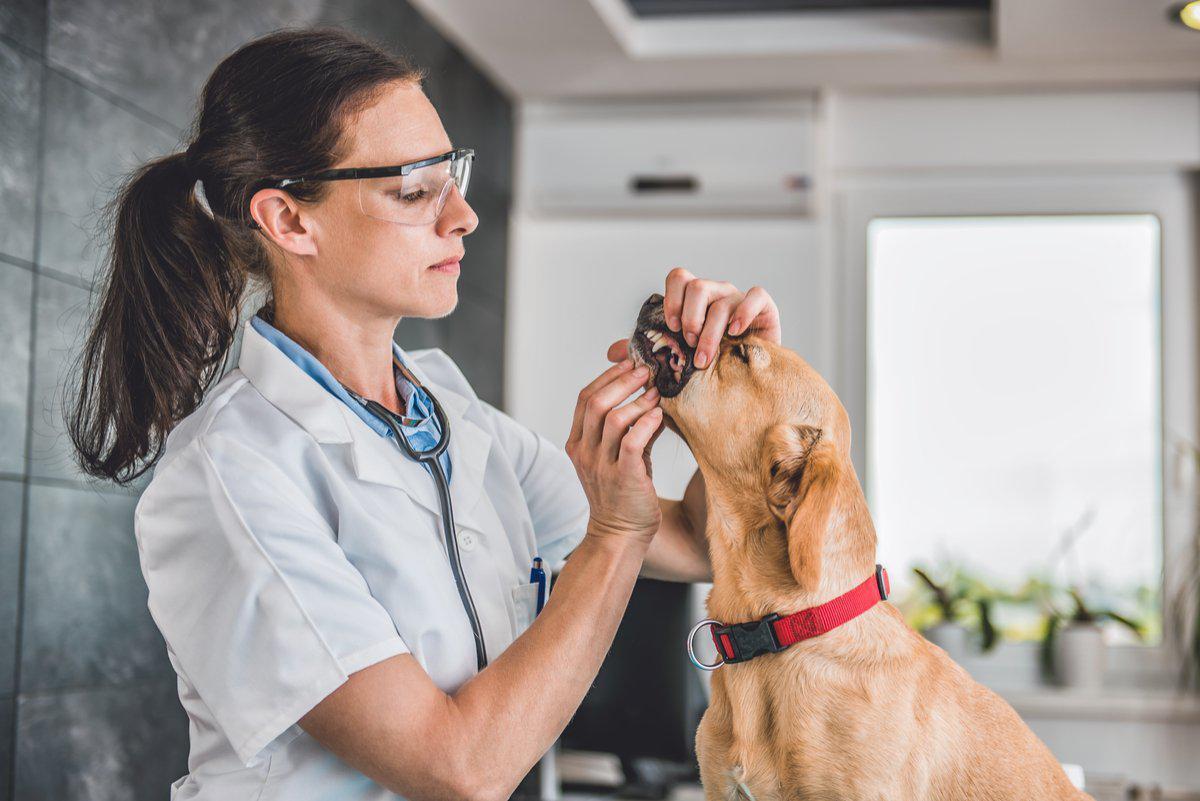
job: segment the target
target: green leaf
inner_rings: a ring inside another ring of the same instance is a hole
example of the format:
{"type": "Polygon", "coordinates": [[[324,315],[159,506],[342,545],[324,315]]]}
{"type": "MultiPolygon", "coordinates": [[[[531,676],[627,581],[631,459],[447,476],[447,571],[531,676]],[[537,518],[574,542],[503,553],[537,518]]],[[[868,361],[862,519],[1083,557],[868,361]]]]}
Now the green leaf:
{"type": "Polygon", "coordinates": [[[1040,649],[1040,663],[1043,676],[1048,679],[1052,678],[1054,674],[1054,658],[1053,653],[1061,618],[1055,614],[1047,617],[1045,630],[1040,649]]]}
{"type": "Polygon", "coordinates": [[[979,615],[980,629],[982,637],[982,650],[986,652],[990,651],[996,644],[998,640],[998,633],[991,619],[991,603],[990,599],[984,598],[977,598],[976,603],[979,615]]]}
{"type": "Polygon", "coordinates": [[[1141,624],[1111,610],[1104,610],[1097,613],[1097,616],[1105,617],[1121,624],[1130,629],[1139,639],[1143,639],[1143,632],[1141,624]]]}

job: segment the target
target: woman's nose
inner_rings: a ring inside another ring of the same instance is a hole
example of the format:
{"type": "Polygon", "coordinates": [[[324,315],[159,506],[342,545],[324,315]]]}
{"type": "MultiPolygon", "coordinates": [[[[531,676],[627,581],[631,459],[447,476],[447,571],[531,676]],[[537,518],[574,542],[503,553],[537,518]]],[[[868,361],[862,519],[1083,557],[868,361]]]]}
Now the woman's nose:
{"type": "Polygon", "coordinates": [[[479,220],[472,207],[468,204],[456,185],[451,183],[445,206],[437,221],[438,235],[446,235],[459,231],[464,236],[473,232],[478,225],[479,220]]]}

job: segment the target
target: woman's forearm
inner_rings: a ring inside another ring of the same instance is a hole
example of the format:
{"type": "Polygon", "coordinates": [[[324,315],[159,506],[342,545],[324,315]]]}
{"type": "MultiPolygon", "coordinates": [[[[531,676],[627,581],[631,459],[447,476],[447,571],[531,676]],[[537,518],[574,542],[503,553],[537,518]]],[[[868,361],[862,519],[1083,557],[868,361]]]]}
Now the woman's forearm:
{"type": "Polygon", "coordinates": [[[698,468],[694,473],[685,489],[681,503],[684,514],[690,523],[692,529],[698,536],[700,542],[705,542],[705,536],[707,521],[707,507],[706,488],[702,473],[698,468]]]}
{"type": "Polygon", "coordinates": [[[486,795],[505,799],[560,735],[581,702],[600,668],[628,603],[647,545],[634,538],[590,530],[553,582],[553,591],[531,627],[514,641],[496,660],[452,695],[453,706],[473,775],[493,777],[495,784],[486,795]]]}

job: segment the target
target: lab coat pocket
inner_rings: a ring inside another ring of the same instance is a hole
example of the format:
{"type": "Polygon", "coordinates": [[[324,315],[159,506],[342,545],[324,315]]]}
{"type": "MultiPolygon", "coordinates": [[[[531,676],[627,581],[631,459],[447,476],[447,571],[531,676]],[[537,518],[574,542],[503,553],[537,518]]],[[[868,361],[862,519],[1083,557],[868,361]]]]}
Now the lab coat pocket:
{"type": "Polygon", "coordinates": [[[532,623],[536,615],[538,585],[532,582],[526,582],[513,587],[511,591],[514,620],[514,638],[524,632],[532,623]]]}

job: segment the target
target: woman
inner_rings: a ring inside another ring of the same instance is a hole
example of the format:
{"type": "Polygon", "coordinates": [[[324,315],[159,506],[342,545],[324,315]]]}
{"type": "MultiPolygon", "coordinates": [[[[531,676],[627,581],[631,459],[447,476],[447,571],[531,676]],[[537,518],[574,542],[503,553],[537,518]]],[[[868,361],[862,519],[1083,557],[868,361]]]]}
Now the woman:
{"type": "MultiPolygon", "coordinates": [[[[343,30],[280,30],[242,47],[219,64],[204,88],[194,140],[186,151],[151,162],[133,174],[117,196],[106,290],[83,357],[81,390],[69,426],[82,464],[91,473],[125,483],[158,463],[135,514],[135,530],[153,618],[164,636],[190,726],[189,773],[172,784],[171,799],[265,799],[505,798],[560,734],[597,673],[639,574],[698,581],[711,576],[703,536],[703,490],[695,477],[682,503],[656,498],[646,456],[663,425],[654,390],[646,391],[647,374],[631,368],[622,340],[610,347],[612,366],[580,392],[566,452],[478,398],[451,360],[440,349],[406,353],[391,339],[401,317],[441,318],[455,309],[459,258],[478,220],[464,198],[472,154],[453,147],[412,66],[343,30]],[[243,329],[238,366],[210,388],[233,342],[239,304],[251,278],[269,287],[269,300],[243,329]],[[537,586],[529,581],[533,556],[557,566],[570,553],[552,595],[534,620],[537,586]],[[453,431],[448,451],[420,465],[401,449],[427,450],[442,434],[453,431]],[[447,479],[456,525],[447,532],[436,482],[447,479]],[[329,170],[391,166],[367,176],[329,170]]],[[[666,280],[667,312],[709,359],[729,322],[778,339],[778,312],[762,290],[747,293],[676,270],[666,280]]]]}

